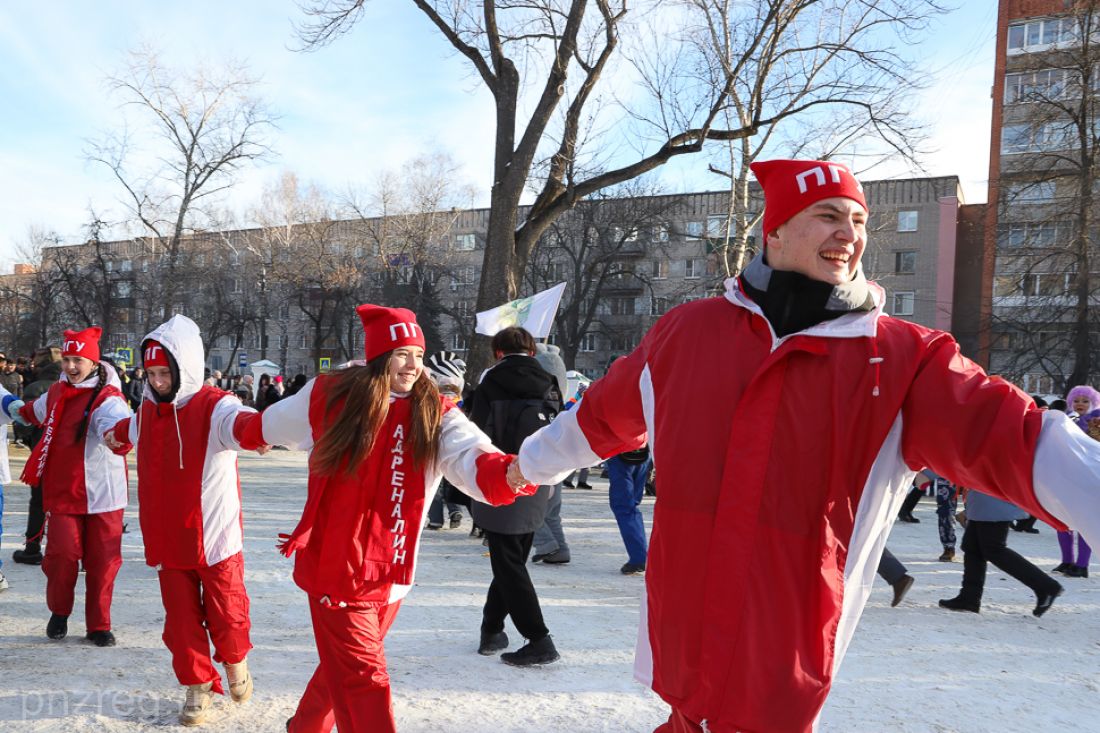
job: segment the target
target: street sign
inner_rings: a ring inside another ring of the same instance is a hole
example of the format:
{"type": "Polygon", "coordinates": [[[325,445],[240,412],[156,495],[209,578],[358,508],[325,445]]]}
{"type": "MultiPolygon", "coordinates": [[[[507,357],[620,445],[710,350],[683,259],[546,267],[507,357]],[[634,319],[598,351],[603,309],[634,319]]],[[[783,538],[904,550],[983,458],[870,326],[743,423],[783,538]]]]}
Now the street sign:
{"type": "Polygon", "coordinates": [[[248,365],[248,355],[246,351],[240,351],[238,357],[238,364],[241,369],[245,369],[248,365]]]}
{"type": "Polygon", "coordinates": [[[325,372],[331,370],[331,358],[327,357],[319,358],[319,372],[325,372]]]}
{"type": "Polygon", "coordinates": [[[121,347],[115,349],[116,362],[123,367],[128,367],[134,363],[134,352],[133,348],[125,347],[121,347]]]}

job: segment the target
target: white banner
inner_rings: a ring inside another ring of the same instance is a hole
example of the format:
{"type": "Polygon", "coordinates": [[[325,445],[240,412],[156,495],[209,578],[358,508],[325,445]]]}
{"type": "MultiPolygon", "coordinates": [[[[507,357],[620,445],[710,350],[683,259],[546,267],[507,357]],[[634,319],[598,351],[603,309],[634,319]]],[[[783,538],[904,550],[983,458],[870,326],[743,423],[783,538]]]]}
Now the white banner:
{"type": "Polygon", "coordinates": [[[520,326],[529,332],[536,338],[546,338],[549,334],[567,283],[563,282],[553,287],[526,298],[518,299],[484,312],[477,313],[476,333],[492,336],[507,327],[520,326]]]}

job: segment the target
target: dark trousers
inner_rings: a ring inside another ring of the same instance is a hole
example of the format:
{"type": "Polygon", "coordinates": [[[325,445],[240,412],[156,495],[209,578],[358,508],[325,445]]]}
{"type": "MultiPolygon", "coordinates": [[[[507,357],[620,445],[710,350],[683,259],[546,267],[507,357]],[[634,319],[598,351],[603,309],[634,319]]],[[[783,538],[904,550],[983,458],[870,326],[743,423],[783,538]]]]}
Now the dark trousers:
{"type": "Polygon", "coordinates": [[[883,553],[877,568],[877,574],[885,580],[888,584],[892,585],[900,580],[906,575],[907,571],[906,567],[890,552],[888,548],[884,548],[883,553]]]}
{"type": "Polygon", "coordinates": [[[505,618],[510,615],[516,628],[526,639],[533,641],[541,639],[548,635],[536,592],[527,569],[527,561],[533,540],[533,533],[515,535],[484,531],[488,541],[493,578],[489,588],[484,608],[481,630],[482,634],[491,634],[503,631],[505,618]]]}
{"type": "Polygon", "coordinates": [[[913,487],[907,495],[899,511],[899,516],[910,515],[919,502],[924,493],[922,489],[913,487]]]}
{"type": "Polygon", "coordinates": [[[957,491],[954,485],[946,481],[936,481],[936,491],[938,526],[941,543],[945,550],[949,548],[954,549],[956,542],[956,536],[954,526],[957,507],[957,491]]]}
{"type": "Polygon", "coordinates": [[[32,544],[41,542],[45,517],[42,500],[42,490],[40,486],[35,487],[31,487],[28,514],[27,528],[25,535],[26,541],[32,544]]]}
{"type": "Polygon", "coordinates": [[[991,522],[968,520],[963,536],[961,547],[965,554],[962,588],[960,595],[964,600],[977,604],[981,602],[988,562],[1019,581],[1038,595],[1057,592],[1059,583],[1021,556],[1007,547],[1006,541],[1010,526],[1008,521],[991,522]]]}

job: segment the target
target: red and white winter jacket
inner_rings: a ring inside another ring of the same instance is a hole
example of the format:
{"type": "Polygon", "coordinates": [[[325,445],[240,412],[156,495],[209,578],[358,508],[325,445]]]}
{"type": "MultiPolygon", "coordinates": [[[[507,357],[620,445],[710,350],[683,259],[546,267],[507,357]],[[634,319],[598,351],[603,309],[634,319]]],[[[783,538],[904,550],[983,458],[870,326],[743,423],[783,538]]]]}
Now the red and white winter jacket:
{"type": "Polygon", "coordinates": [[[136,446],[139,512],[147,565],[172,569],[192,569],[212,566],[242,551],[243,543],[241,497],[237,462],[238,443],[233,432],[238,416],[256,412],[231,394],[203,384],[204,351],[198,326],[185,316],[176,315],[145,337],[144,341],[156,340],[173,356],[179,369],[179,387],[173,402],[160,403],[148,382],[136,417],[122,421],[113,428],[117,441],[136,446]]]}
{"type": "MultiPolygon", "coordinates": [[[[425,512],[443,476],[472,499],[496,505],[511,503],[517,495],[508,485],[504,475],[512,457],[504,455],[453,403],[444,398],[438,462],[426,470],[416,470],[406,443],[411,413],[408,396],[394,394],[374,447],[355,473],[324,476],[314,470],[311,457],[307,502],[301,520],[284,545],[284,554],[297,553],[293,579],[304,591],[328,604],[389,604],[403,598],[412,586],[425,512]]],[[[333,377],[324,374],[308,382],[299,392],[274,404],[259,415],[246,419],[246,427],[239,432],[242,446],[249,448],[264,443],[309,451],[342,409],[339,403],[326,411],[328,389],[333,377]]],[[[538,487],[530,486],[520,493],[533,493],[538,487]]]]}
{"type": "MultiPolygon", "coordinates": [[[[94,376],[78,384],[71,384],[66,373],[43,395],[19,409],[26,422],[43,427],[43,435],[27,463],[22,478],[26,484],[42,486],[43,508],[47,513],[70,514],[99,514],[123,509],[128,503],[126,459],[112,453],[103,440],[103,432],[132,413],[120,391],[121,383],[112,366],[104,364],[108,383],[96,394],[99,378],[94,376]],[[78,433],[87,413],[84,436],[78,439],[78,433]]],[[[7,424],[11,420],[0,410],[0,419],[7,424]]],[[[9,394],[0,387],[1,397],[9,394]]]]}
{"type": "Polygon", "coordinates": [[[641,445],[647,434],[659,481],[635,673],[665,700],[711,732],[804,733],[812,729],[865,604],[887,535],[916,470],[927,466],[960,485],[976,487],[1010,501],[1058,527],[1067,522],[1100,541],[1100,445],[1086,438],[1062,413],[1039,411],[1026,394],[962,357],[952,336],[884,315],[884,291],[872,284],[877,309],[842,316],[778,340],[761,311],[730,279],[725,297],[695,301],[672,310],[655,324],[634,352],[615,363],[586,393],[579,406],[524,442],[519,455],[521,472],[534,483],[554,484],[572,469],[641,445]]]}

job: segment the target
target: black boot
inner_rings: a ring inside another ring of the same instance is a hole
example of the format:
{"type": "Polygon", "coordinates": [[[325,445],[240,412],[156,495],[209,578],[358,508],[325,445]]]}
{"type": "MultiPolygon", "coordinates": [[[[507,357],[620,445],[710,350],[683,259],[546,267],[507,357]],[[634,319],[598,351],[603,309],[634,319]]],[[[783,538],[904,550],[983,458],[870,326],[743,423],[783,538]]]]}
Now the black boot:
{"type": "Polygon", "coordinates": [[[551,637],[547,635],[541,639],[529,642],[515,652],[501,654],[501,661],[512,666],[518,666],[522,667],[548,664],[556,661],[561,658],[554,645],[551,637]]]}
{"type": "Polygon", "coordinates": [[[959,611],[963,611],[975,613],[980,613],[980,603],[971,601],[960,595],[954,598],[948,599],[943,599],[939,600],[939,606],[950,610],[959,611]]]}
{"type": "Polygon", "coordinates": [[[116,639],[111,630],[101,630],[99,631],[92,631],[87,633],[85,638],[93,643],[98,647],[112,647],[116,645],[116,639]]]}
{"type": "Polygon", "coordinates": [[[893,598],[891,603],[891,607],[898,606],[914,583],[915,579],[911,576],[905,573],[899,580],[892,584],[893,592],[893,598]]]}
{"type": "Polygon", "coordinates": [[[1054,600],[1064,592],[1064,588],[1058,583],[1056,588],[1049,592],[1045,592],[1037,594],[1037,600],[1035,608],[1033,610],[1033,615],[1040,618],[1053,604],[1054,600]]]}
{"type": "Polygon", "coordinates": [[[1053,568],[1051,572],[1055,573],[1059,573],[1069,575],[1069,571],[1075,566],[1071,563],[1064,562],[1053,568]]]}
{"type": "Polygon", "coordinates": [[[27,542],[23,550],[14,550],[13,557],[14,562],[21,564],[40,565],[42,561],[43,557],[41,550],[41,546],[39,542],[27,542]]]}
{"type": "Polygon", "coordinates": [[[1074,565],[1067,569],[1064,574],[1068,577],[1077,578],[1088,578],[1088,568],[1074,565]]]}
{"type": "Polygon", "coordinates": [[[485,656],[490,656],[508,647],[509,641],[505,631],[494,633],[488,633],[482,632],[481,635],[478,653],[485,656]]]}
{"type": "Polygon", "coordinates": [[[67,622],[68,616],[64,616],[56,614],[52,614],[47,626],[46,634],[49,638],[57,640],[63,639],[67,634],[67,622]]]}

